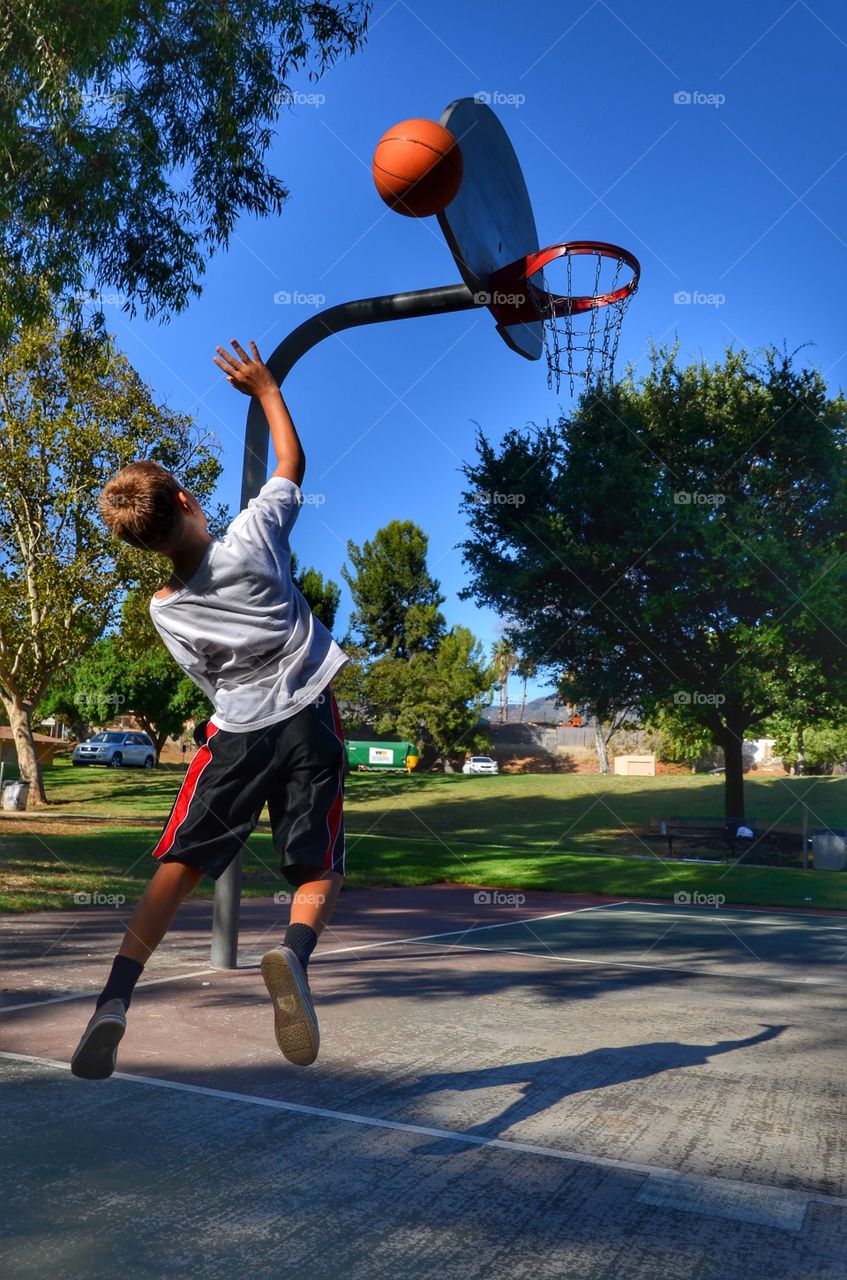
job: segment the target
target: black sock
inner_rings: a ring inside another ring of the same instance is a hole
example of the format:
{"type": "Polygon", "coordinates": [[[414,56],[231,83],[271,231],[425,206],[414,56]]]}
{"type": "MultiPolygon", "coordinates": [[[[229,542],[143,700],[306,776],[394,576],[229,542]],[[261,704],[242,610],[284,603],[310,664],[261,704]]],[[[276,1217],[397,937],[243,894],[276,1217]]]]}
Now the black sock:
{"type": "Polygon", "coordinates": [[[312,952],[317,944],[318,936],[315,930],[305,924],[296,923],[288,925],[284,939],[284,945],[288,947],[294,952],[304,969],[306,969],[312,952]]]}
{"type": "Polygon", "coordinates": [[[116,955],[107,983],[97,1001],[98,1008],[107,1001],[114,998],[122,999],[128,1009],[131,1000],[134,988],[143,970],[144,965],[128,956],[116,955]]]}

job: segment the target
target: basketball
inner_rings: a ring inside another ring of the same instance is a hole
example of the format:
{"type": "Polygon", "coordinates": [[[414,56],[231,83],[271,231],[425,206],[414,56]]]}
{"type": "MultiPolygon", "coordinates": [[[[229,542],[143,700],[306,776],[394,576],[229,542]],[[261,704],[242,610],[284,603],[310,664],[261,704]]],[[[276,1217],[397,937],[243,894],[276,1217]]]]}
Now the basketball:
{"type": "Polygon", "coordinates": [[[377,145],[373,160],[373,177],[379,195],[392,210],[411,217],[427,217],[444,209],[455,197],[462,181],[463,165],[461,151],[453,135],[437,122],[426,119],[409,119],[394,126],[384,134],[377,145]]]}

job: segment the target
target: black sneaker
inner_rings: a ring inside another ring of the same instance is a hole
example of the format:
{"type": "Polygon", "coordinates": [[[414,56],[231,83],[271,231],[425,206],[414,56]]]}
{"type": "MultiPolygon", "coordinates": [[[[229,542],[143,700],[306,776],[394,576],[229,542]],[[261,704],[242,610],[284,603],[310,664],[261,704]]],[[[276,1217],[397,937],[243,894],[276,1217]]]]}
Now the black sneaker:
{"type": "Polygon", "coordinates": [[[71,1061],[71,1071],[77,1077],[94,1080],[108,1078],[115,1071],[117,1047],[126,1030],[126,1007],[122,999],[114,998],[107,1001],[97,1009],[88,1024],[71,1061]]]}
{"type": "Polygon", "coordinates": [[[265,954],[261,962],[261,971],[265,984],[274,1004],[275,1033],[278,1045],[286,1059],[297,1065],[309,1065],[315,1061],[319,1047],[319,1030],[305,971],[293,951],[284,945],[265,954]]]}

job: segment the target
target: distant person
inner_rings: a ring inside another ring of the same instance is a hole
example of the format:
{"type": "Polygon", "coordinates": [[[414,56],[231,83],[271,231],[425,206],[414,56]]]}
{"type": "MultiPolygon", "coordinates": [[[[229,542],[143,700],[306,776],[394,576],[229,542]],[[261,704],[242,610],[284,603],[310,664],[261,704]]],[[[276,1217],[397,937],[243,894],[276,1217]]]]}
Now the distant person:
{"type": "Polygon", "coordinates": [[[233,340],[234,355],[217,346],[214,359],[236,389],[261,401],[278,461],[271,477],[218,541],[210,535],[200,505],[165,468],[153,461],[132,462],[108,482],[99,502],[105,523],[117,537],[137,548],[169,556],[174,569],[169,581],[150,601],[151,618],[170,653],[213,703],[211,720],[194,730],[198,745],[154,854],[158,867],[134,913],[95,1010],[71,1062],[74,1075],[100,1080],[112,1074],[133,991],[146,963],[172,923],[181,902],[205,874],[216,881],[242,849],[266,802],[283,875],[296,890],[283,943],[263,956],[260,968],[274,1007],[275,1033],[281,1052],[294,1064],[309,1065],[318,1054],[319,1032],[307,976],[309,958],[332,913],[345,873],[343,794],[345,755],[342,727],[330,682],[348,659],[313,613],[292,581],[289,535],[300,509],[306,457],[276,381],[251,341],[252,358],[233,340]]]}

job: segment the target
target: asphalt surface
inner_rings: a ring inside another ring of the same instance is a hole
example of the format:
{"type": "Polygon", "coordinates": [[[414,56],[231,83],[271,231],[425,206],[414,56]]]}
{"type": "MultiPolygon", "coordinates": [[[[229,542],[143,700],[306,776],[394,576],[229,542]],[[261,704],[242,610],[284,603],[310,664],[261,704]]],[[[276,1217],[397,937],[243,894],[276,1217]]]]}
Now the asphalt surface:
{"type": "Polygon", "coordinates": [[[4,960],[0,1013],[0,1160],[10,1165],[0,1208],[2,1273],[28,1280],[158,1279],[189,1271],[204,1280],[255,1274],[401,1280],[421,1278],[678,1280],[847,1277],[847,1145],[844,1140],[846,923],[842,916],[623,903],[530,893],[524,903],[479,900],[473,889],[448,887],[345,893],[310,970],[323,1037],[316,1065],[298,1070],[279,1057],[256,960],[285,930],[286,905],[246,901],[239,971],[212,971],[208,964],[209,904],[188,904],[137,990],[115,1078],[98,1084],[74,1080],[67,1065],[126,921],[119,908],[8,917],[0,921],[4,960]]]}

